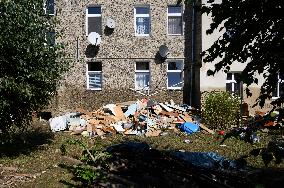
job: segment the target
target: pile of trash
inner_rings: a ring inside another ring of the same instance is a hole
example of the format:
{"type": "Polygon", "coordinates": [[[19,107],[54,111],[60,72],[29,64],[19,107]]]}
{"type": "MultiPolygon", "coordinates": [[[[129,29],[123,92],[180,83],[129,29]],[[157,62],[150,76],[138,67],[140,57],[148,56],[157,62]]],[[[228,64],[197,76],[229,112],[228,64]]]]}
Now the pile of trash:
{"type": "Polygon", "coordinates": [[[171,130],[175,132],[182,131],[189,134],[197,132],[201,128],[212,134],[215,133],[199,122],[198,118],[194,118],[193,113],[197,110],[187,105],[176,105],[172,99],[169,103],[160,103],[150,99],[140,99],[142,100],[123,102],[125,103],[109,104],[104,106],[92,112],[84,110],[83,108],[77,108],[75,113],[70,113],[57,117],[49,119],[51,129],[53,132],[65,130],[71,131],[71,134],[80,134],[86,136],[103,136],[107,134],[115,134],[120,133],[126,135],[144,135],[147,137],[162,135],[164,131],[171,130]]]}

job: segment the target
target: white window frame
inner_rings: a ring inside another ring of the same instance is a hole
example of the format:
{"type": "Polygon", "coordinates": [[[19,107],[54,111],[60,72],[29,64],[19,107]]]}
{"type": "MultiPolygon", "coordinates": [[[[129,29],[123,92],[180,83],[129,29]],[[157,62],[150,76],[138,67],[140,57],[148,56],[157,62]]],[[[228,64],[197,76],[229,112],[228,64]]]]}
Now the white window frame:
{"type": "Polygon", "coordinates": [[[277,89],[276,87],[277,91],[277,96],[272,96],[273,101],[274,99],[278,99],[280,96],[280,84],[284,84],[284,80],[280,79],[280,75],[278,73],[277,79],[278,77],[277,82],[277,89]]]}
{"type": "Polygon", "coordinates": [[[135,90],[149,90],[151,85],[151,75],[150,66],[150,62],[148,61],[136,61],[135,64],[135,73],[134,78],[135,86],[135,90]],[[149,75],[149,81],[148,86],[147,86],[143,88],[138,87],[136,83],[136,74],[138,73],[148,73],[149,75]],[[137,62],[143,62],[148,63],[149,67],[149,69],[147,70],[137,70],[137,62]]]}
{"type": "Polygon", "coordinates": [[[138,5],[134,7],[134,26],[135,36],[150,36],[151,30],[151,23],[150,10],[150,6],[148,5],[142,5],[140,6],[138,5]],[[144,17],[142,18],[148,17],[149,19],[149,33],[147,34],[138,34],[136,30],[137,29],[136,24],[136,18],[139,17],[137,18],[144,17]],[[140,14],[136,14],[136,8],[140,8],[138,7],[145,7],[149,9],[149,14],[140,14]],[[138,16],[136,15],[140,15],[138,16]]]}
{"type": "Polygon", "coordinates": [[[169,7],[172,7],[176,5],[168,5],[167,7],[167,35],[174,36],[182,36],[184,31],[183,16],[183,6],[178,6],[181,7],[181,13],[169,13],[169,7]],[[179,16],[181,17],[182,23],[181,30],[181,34],[170,34],[168,31],[169,31],[168,29],[169,17],[172,16],[177,16],[175,17],[179,16]]]}
{"type": "MultiPolygon", "coordinates": [[[[87,90],[101,91],[102,89],[102,71],[88,71],[88,63],[95,63],[97,62],[92,62],[90,61],[86,63],[86,71],[87,85],[87,90]],[[100,74],[101,76],[101,87],[99,88],[90,88],[89,77],[90,79],[89,73],[91,73],[100,74]]],[[[103,63],[99,61],[97,61],[100,63],[103,63]]]]}
{"type": "MultiPolygon", "coordinates": [[[[44,3],[44,11],[46,15],[47,13],[47,1],[49,0],[45,0],[44,3]]],[[[55,0],[54,1],[53,5],[54,7],[53,13],[54,12],[53,14],[47,14],[50,16],[55,16],[55,0]]]]}
{"type": "Polygon", "coordinates": [[[184,66],[184,61],[180,59],[174,59],[172,60],[168,60],[167,63],[167,89],[170,90],[182,90],[184,83],[184,76],[183,72],[184,66]],[[181,83],[182,86],[178,87],[180,86],[171,86],[170,88],[169,84],[169,80],[168,73],[180,73],[182,77],[181,80],[182,81],[177,84],[181,83]],[[182,69],[180,70],[169,70],[168,67],[169,69],[168,64],[171,62],[181,62],[182,64],[182,69]]]}
{"type": "Polygon", "coordinates": [[[95,5],[93,6],[87,6],[86,9],[86,29],[85,27],[86,32],[86,36],[88,36],[89,35],[88,30],[88,18],[91,17],[102,17],[102,7],[99,5],[95,5]],[[99,7],[101,10],[101,14],[89,14],[88,12],[88,8],[92,8],[90,7],[99,7]]]}
{"type": "MultiPolygon", "coordinates": [[[[231,80],[227,80],[227,78],[226,79],[226,86],[227,84],[227,83],[232,84],[233,84],[238,83],[237,82],[235,78],[235,74],[241,74],[241,72],[229,72],[226,74],[226,78],[227,76],[227,74],[231,73],[232,75],[232,79],[231,80]]],[[[235,90],[234,92],[235,88],[235,87],[232,86],[234,85],[231,86],[232,90],[231,89],[230,93],[235,93],[235,90]]],[[[240,91],[240,96],[242,93],[242,91],[240,91]]],[[[241,86],[240,90],[242,88],[241,86]]],[[[227,89],[226,90],[227,92],[227,89]]]]}

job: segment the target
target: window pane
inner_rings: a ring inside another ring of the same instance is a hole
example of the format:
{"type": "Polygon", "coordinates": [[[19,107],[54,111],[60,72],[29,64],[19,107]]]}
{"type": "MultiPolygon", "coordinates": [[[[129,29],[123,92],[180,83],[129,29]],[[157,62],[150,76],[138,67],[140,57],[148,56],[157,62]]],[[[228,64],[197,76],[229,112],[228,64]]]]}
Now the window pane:
{"type": "Polygon", "coordinates": [[[102,18],[100,17],[89,17],[88,20],[88,34],[92,32],[96,32],[101,35],[102,35],[102,18]]]}
{"type": "Polygon", "coordinates": [[[284,83],[282,82],[283,83],[279,83],[279,97],[283,97],[284,95],[284,83]]]}
{"type": "Polygon", "coordinates": [[[168,13],[181,13],[182,11],[181,6],[169,6],[168,9],[168,13]]]}
{"type": "Polygon", "coordinates": [[[234,78],[236,82],[240,82],[240,73],[234,73],[234,78]]]}
{"type": "Polygon", "coordinates": [[[136,79],[136,83],[135,84],[137,89],[142,89],[147,88],[149,87],[150,79],[150,74],[148,73],[136,73],[135,75],[136,79]]]}
{"type": "Polygon", "coordinates": [[[88,71],[102,71],[102,63],[100,62],[88,62],[88,71]]]}
{"type": "Polygon", "coordinates": [[[227,73],[227,80],[232,80],[232,73],[227,73]]]}
{"type": "Polygon", "coordinates": [[[180,16],[176,17],[178,16],[173,17],[175,16],[169,16],[168,19],[168,33],[171,34],[182,34],[182,18],[180,16]]]}
{"type": "Polygon", "coordinates": [[[136,7],[136,14],[149,14],[149,7],[136,7]]]}
{"type": "Polygon", "coordinates": [[[232,93],[232,84],[234,83],[226,83],[226,91],[232,93]]]}
{"type": "Polygon", "coordinates": [[[174,62],[169,62],[168,65],[168,70],[181,70],[182,72],[183,68],[183,62],[181,61],[176,61],[174,62]]]}
{"type": "Polygon", "coordinates": [[[182,82],[181,84],[182,80],[182,73],[176,72],[171,72],[169,73],[168,74],[168,87],[182,87],[182,82]]]}
{"type": "Polygon", "coordinates": [[[46,3],[46,13],[49,14],[54,14],[54,0],[47,0],[46,3]]]}
{"type": "Polygon", "coordinates": [[[101,79],[102,81],[102,75],[99,73],[100,74],[96,73],[89,73],[89,87],[90,89],[101,88],[102,86],[101,79]]]}
{"type": "Polygon", "coordinates": [[[88,7],[88,14],[101,14],[101,7],[88,7]]]}
{"type": "Polygon", "coordinates": [[[234,93],[240,96],[241,92],[240,94],[240,83],[234,83],[234,93]]]}
{"type": "Polygon", "coordinates": [[[55,33],[53,30],[52,32],[48,32],[46,36],[47,42],[48,45],[53,46],[55,45],[55,33]]]}
{"type": "Polygon", "coordinates": [[[149,34],[150,26],[149,21],[149,17],[137,17],[136,20],[136,33],[139,34],[149,34]]]}
{"type": "Polygon", "coordinates": [[[136,70],[149,70],[149,62],[136,62],[136,70]]]}
{"type": "Polygon", "coordinates": [[[277,84],[275,89],[272,93],[272,97],[278,97],[278,84],[277,84]]]}

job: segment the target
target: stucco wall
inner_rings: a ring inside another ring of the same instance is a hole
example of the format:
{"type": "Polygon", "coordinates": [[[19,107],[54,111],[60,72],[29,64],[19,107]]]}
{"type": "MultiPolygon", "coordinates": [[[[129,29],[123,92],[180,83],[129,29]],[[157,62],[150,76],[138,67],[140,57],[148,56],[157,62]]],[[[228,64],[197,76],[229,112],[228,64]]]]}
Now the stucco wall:
{"type": "MultiPolygon", "coordinates": [[[[200,82],[201,92],[207,91],[218,90],[226,90],[226,78],[227,74],[222,71],[220,71],[213,76],[207,76],[207,72],[209,69],[214,70],[214,65],[221,59],[217,59],[213,62],[207,63],[202,62],[202,66],[200,69],[200,82]]],[[[206,30],[209,29],[210,25],[212,21],[211,15],[202,14],[202,51],[204,51],[208,49],[224,32],[224,30],[223,29],[220,33],[219,30],[215,30],[214,34],[208,35],[206,34],[206,30]]],[[[253,104],[255,104],[257,97],[259,96],[260,88],[264,81],[264,79],[261,75],[257,75],[259,81],[258,85],[254,84],[249,87],[252,93],[252,97],[247,97],[244,90],[244,93],[244,102],[248,103],[250,108],[250,114],[254,114],[256,110],[260,110],[265,111],[270,110],[272,106],[268,104],[271,102],[267,101],[264,107],[265,108],[256,107],[252,108],[253,104]]],[[[241,72],[246,66],[246,64],[244,64],[237,62],[233,62],[230,68],[230,71],[235,72],[241,72]]],[[[247,87],[244,84],[244,89],[247,87]]]]}
{"type": "MultiPolygon", "coordinates": [[[[135,62],[140,60],[150,62],[151,86],[151,93],[158,91],[154,98],[163,101],[173,99],[178,103],[182,103],[189,96],[183,90],[171,91],[165,89],[167,84],[167,68],[165,63],[161,63],[155,58],[161,45],[167,45],[170,52],[168,59],[183,59],[185,68],[184,72],[185,82],[189,83],[190,75],[191,51],[191,12],[192,7],[183,5],[184,12],[183,19],[184,34],[180,36],[173,36],[167,35],[167,6],[176,4],[178,0],[74,0],[62,0],[56,2],[56,16],[60,22],[56,31],[63,31],[62,37],[58,38],[57,42],[63,42],[66,46],[66,50],[74,63],[72,68],[66,74],[58,91],[58,95],[51,105],[52,109],[55,113],[59,113],[72,110],[77,107],[92,108],[96,108],[104,104],[137,99],[137,92],[133,92],[129,89],[135,87],[135,62]],[[89,56],[85,51],[90,48],[86,33],[86,8],[92,5],[100,5],[102,9],[102,24],[103,28],[102,41],[98,53],[94,56],[89,56]],[[150,35],[145,37],[135,36],[134,27],[134,5],[150,5],[151,30],[150,35]],[[102,83],[102,91],[91,91],[86,89],[86,61],[101,61],[103,78],[102,83]],[[112,34],[104,33],[107,17],[109,17],[115,20],[116,26],[112,34]]],[[[189,93],[189,84],[185,84],[185,90],[189,93]]],[[[201,38],[200,28],[196,30],[199,38],[201,38]]],[[[200,50],[200,46],[196,52],[197,54],[200,50]]],[[[196,41],[200,43],[200,39],[196,41]]]]}

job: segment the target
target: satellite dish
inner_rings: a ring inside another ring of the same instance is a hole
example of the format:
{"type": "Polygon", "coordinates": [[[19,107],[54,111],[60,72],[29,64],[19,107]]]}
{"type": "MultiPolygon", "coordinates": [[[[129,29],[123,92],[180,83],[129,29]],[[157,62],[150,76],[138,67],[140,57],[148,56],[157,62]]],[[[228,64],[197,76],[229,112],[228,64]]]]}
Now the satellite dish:
{"type": "Polygon", "coordinates": [[[95,46],[100,45],[101,41],[101,37],[98,33],[94,32],[91,32],[88,36],[88,41],[93,45],[97,45],[95,46]]]}
{"type": "Polygon", "coordinates": [[[161,45],[159,49],[159,55],[160,53],[161,57],[166,58],[169,53],[169,50],[167,46],[165,45],[161,45]]]}
{"type": "Polygon", "coordinates": [[[115,28],[115,21],[111,18],[107,18],[107,20],[106,24],[108,28],[113,29],[115,28]]]}

